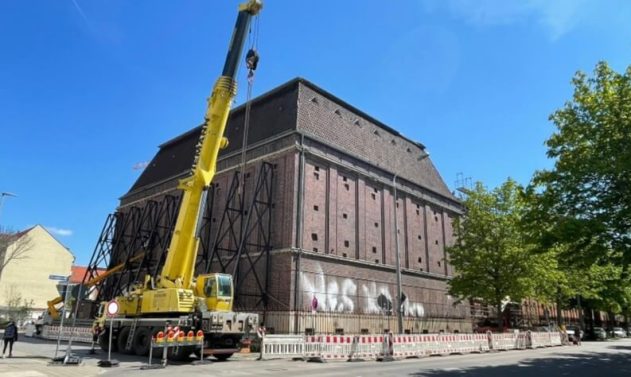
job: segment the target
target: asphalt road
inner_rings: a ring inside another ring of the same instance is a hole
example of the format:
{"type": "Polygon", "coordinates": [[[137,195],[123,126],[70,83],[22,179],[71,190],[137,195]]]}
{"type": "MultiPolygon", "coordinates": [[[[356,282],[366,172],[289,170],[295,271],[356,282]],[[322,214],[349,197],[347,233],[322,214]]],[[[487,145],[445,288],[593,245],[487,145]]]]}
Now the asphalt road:
{"type": "Polygon", "coordinates": [[[96,376],[202,376],[206,377],[221,376],[362,376],[454,377],[458,376],[519,377],[569,376],[576,377],[593,376],[614,377],[631,376],[631,339],[601,342],[584,342],[581,347],[573,346],[480,354],[458,355],[403,360],[385,363],[371,361],[351,363],[345,362],[312,363],[284,360],[256,361],[254,355],[239,356],[224,362],[214,362],[204,365],[169,365],[166,369],[148,370],[139,369],[148,360],[127,356],[118,358],[122,361],[119,367],[108,369],[97,368],[96,364],[99,359],[108,356],[101,352],[94,356],[87,355],[88,348],[84,346],[75,348],[76,353],[83,357],[83,365],[62,367],[47,365],[47,357],[51,357],[55,349],[55,344],[51,342],[35,341],[24,338],[16,344],[15,353],[17,358],[0,360],[0,377],[79,376],[83,377],[96,376]]]}

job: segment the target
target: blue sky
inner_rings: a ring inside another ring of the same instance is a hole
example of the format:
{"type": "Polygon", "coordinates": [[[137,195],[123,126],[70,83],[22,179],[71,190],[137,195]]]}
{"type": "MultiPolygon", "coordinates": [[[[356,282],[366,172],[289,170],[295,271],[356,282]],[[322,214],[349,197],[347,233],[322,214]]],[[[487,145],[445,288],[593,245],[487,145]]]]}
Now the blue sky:
{"type": "MultiPolygon", "coordinates": [[[[299,75],[306,78],[426,146],[446,183],[453,188],[457,172],[493,187],[510,177],[526,184],[535,170],[549,167],[543,143],[554,129],[546,117],[571,97],[570,79],[577,70],[591,71],[599,60],[605,60],[621,72],[631,61],[631,2],[586,0],[460,1],[310,1],[268,0],[260,17],[258,47],[262,56],[253,93],[258,95],[299,75]]],[[[46,227],[77,256],[78,264],[87,264],[104,221],[141,172],[132,167],[151,159],[159,144],[201,123],[207,95],[220,71],[236,15],[237,1],[196,0],[180,1],[152,0],[121,1],[117,0],[8,0],[0,1],[0,192],[14,192],[18,197],[4,199],[0,215],[0,224],[15,231],[38,223],[46,227]]],[[[241,91],[236,104],[244,102],[245,80],[241,71],[241,91]]]]}

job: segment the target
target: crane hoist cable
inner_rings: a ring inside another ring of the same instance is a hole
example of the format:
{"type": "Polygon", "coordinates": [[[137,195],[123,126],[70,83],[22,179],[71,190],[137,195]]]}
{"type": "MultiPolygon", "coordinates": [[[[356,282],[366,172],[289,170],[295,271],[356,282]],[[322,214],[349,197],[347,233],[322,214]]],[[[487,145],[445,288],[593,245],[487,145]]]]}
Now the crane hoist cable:
{"type": "Polygon", "coordinates": [[[249,37],[250,47],[246,55],[245,60],[248,71],[247,78],[248,84],[244,119],[243,134],[240,169],[239,192],[240,199],[243,201],[245,193],[245,177],[246,161],[248,134],[249,130],[251,108],[252,92],[254,80],[254,74],[259,62],[259,55],[257,51],[259,23],[259,15],[254,20],[254,27],[251,26],[249,32],[249,37]]]}

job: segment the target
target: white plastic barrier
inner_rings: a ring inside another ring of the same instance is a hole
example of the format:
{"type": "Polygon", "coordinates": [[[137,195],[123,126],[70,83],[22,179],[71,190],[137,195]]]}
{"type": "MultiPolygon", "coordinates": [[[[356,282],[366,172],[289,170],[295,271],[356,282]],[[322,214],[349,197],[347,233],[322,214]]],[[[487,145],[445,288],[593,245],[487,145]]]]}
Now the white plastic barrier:
{"type": "Polygon", "coordinates": [[[265,335],[261,341],[261,359],[288,358],[303,358],[305,353],[305,340],[303,335],[265,335]]]}
{"type": "Polygon", "coordinates": [[[384,335],[358,335],[354,337],[354,342],[351,347],[351,352],[349,356],[349,360],[354,360],[377,359],[385,356],[384,351],[384,335]]]}
{"type": "Polygon", "coordinates": [[[421,343],[420,337],[417,335],[396,335],[392,337],[392,356],[395,358],[401,358],[420,357],[425,356],[424,350],[420,347],[421,343]]]}
{"type": "Polygon", "coordinates": [[[498,350],[511,350],[517,348],[517,333],[502,333],[496,334],[495,332],[492,336],[492,349],[497,351],[498,350]]]}
{"type": "Polygon", "coordinates": [[[473,344],[476,351],[472,351],[475,352],[489,352],[490,350],[490,335],[488,334],[472,334],[473,338],[473,344]]]}
{"type": "Polygon", "coordinates": [[[474,334],[452,334],[448,335],[442,335],[441,338],[448,344],[448,348],[450,351],[450,353],[458,354],[462,354],[475,352],[479,352],[479,348],[476,348],[476,345],[474,341],[474,334]]]}
{"type": "Polygon", "coordinates": [[[352,358],[353,350],[357,348],[355,336],[347,335],[323,335],[321,336],[308,336],[306,340],[307,350],[304,356],[310,359],[333,360],[347,360],[352,358]]]}
{"type": "Polygon", "coordinates": [[[560,346],[563,344],[562,341],[562,334],[559,332],[553,332],[550,334],[550,338],[551,346],[560,346]]]}
{"type": "Polygon", "coordinates": [[[530,348],[548,347],[552,345],[551,338],[551,334],[553,333],[545,332],[532,332],[530,333],[531,337],[531,341],[530,348]]]}
{"type": "Polygon", "coordinates": [[[523,349],[532,348],[531,343],[532,345],[532,341],[531,337],[532,337],[530,330],[526,332],[518,332],[516,335],[516,342],[515,349],[523,349]]]}
{"type": "Polygon", "coordinates": [[[424,334],[419,336],[419,348],[423,356],[442,355],[449,355],[450,351],[447,343],[441,340],[441,335],[435,334],[424,334]]]}
{"type": "MultiPolygon", "coordinates": [[[[71,337],[74,342],[92,343],[92,329],[89,327],[70,327],[64,326],[61,331],[61,335],[59,339],[68,341],[71,337]]],[[[60,332],[60,326],[52,325],[43,326],[41,337],[45,339],[54,340],[58,339],[60,332]]]]}
{"type": "Polygon", "coordinates": [[[313,336],[291,335],[268,335],[263,338],[261,347],[262,353],[261,358],[299,358],[313,360],[377,360],[389,358],[399,359],[413,357],[417,357],[484,352],[492,350],[510,350],[561,345],[561,333],[546,333],[514,332],[497,334],[439,334],[401,335],[386,334],[382,335],[321,335],[313,336]]]}

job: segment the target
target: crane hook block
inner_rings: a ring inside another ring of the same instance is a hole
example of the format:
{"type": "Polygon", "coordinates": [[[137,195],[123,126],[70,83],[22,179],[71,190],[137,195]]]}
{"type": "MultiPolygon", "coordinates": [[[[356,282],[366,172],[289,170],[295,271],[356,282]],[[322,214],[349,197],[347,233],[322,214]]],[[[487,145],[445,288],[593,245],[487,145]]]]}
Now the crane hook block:
{"type": "Polygon", "coordinates": [[[248,69],[252,71],[256,70],[258,63],[259,59],[259,55],[257,51],[253,48],[249,49],[246,55],[246,65],[248,69]]]}

